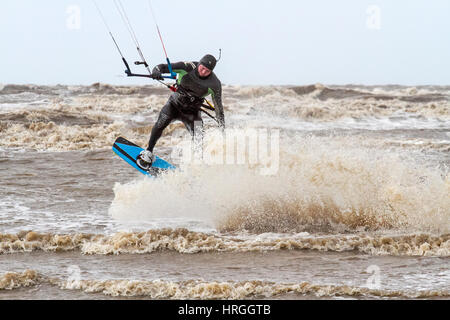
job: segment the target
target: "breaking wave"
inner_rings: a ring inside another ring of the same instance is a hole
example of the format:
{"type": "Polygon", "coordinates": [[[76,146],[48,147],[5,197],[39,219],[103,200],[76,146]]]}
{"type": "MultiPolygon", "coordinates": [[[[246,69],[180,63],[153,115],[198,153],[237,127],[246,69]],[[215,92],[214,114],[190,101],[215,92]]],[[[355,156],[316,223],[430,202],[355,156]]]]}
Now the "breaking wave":
{"type": "Polygon", "coordinates": [[[190,280],[177,282],[160,280],[153,281],[137,280],[64,280],[57,278],[50,278],[40,275],[36,270],[27,270],[22,273],[11,272],[0,276],[0,290],[10,290],[44,284],[50,284],[64,290],[79,290],[89,293],[96,293],[116,297],[147,297],[153,299],[226,299],[234,300],[241,299],[282,297],[289,294],[300,295],[313,295],[317,297],[334,297],[338,296],[361,297],[419,298],[450,297],[450,292],[446,290],[392,290],[374,289],[342,285],[319,285],[306,282],[287,284],[264,281],[243,281],[239,282],[227,281],[218,282],[212,281],[190,280]]]}
{"type": "Polygon", "coordinates": [[[103,94],[128,95],[132,94],[141,95],[162,94],[167,92],[165,88],[157,86],[118,86],[101,83],[95,83],[89,86],[79,86],[71,85],[73,86],[63,85],[51,86],[27,84],[21,85],[12,84],[0,85],[0,95],[14,95],[26,93],[29,93],[41,95],[66,95],[74,96],[90,94],[103,94]]]}
{"type": "Polygon", "coordinates": [[[344,88],[329,88],[319,84],[317,85],[287,88],[283,87],[243,87],[230,91],[231,99],[231,110],[238,113],[240,108],[233,108],[234,104],[247,105],[253,105],[245,111],[249,114],[261,112],[271,115],[315,121],[331,121],[348,118],[355,119],[389,117],[393,116],[406,118],[413,117],[435,118],[444,121],[448,121],[450,114],[450,98],[448,91],[438,92],[427,92],[419,93],[416,88],[409,89],[406,93],[402,91],[375,93],[364,90],[359,90],[344,88]]]}
{"type": "Polygon", "coordinates": [[[202,233],[190,231],[186,229],[163,229],[137,233],[120,232],[112,235],[78,234],[59,235],[55,234],[42,234],[34,232],[23,232],[15,235],[9,234],[0,234],[0,254],[21,253],[36,251],[55,252],[80,251],[84,254],[93,255],[146,254],[162,251],[172,251],[184,254],[224,252],[257,252],[281,250],[310,250],[335,252],[358,251],[365,254],[376,255],[407,256],[427,256],[446,257],[450,256],[450,234],[436,236],[424,234],[414,235],[351,235],[313,236],[306,233],[297,234],[275,235],[271,234],[255,236],[238,236],[202,233]]]}
{"type": "Polygon", "coordinates": [[[38,284],[40,280],[37,272],[33,270],[27,270],[22,273],[18,273],[12,272],[0,275],[0,290],[11,290],[24,287],[28,287],[33,286],[38,284]]]}
{"type": "MultiPolygon", "coordinates": [[[[24,110],[0,115],[0,146],[10,148],[26,148],[38,150],[55,151],[82,150],[94,150],[110,148],[118,136],[124,135],[135,141],[144,145],[152,128],[151,126],[131,126],[123,121],[112,121],[104,115],[98,114],[94,114],[80,115],[76,113],[44,110],[34,111],[24,110]]],[[[173,123],[164,133],[164,135],[169,135],[176,129],[181,126],[173,123]]]]}
{"type": "MultiPolygon", "coordinates": [[[[154,86],[130,87],[111,86],[104,84],[95,84],[91,86],[60,86],[52,87],[28,85],[5,85],[0,92],[0,104],[2,108],[0,116],[0,147],[23,148],[56,151],[96,149],[110,147],[117,135],[125,135],[131,139],[144,143],[148,137],[141,132],[149,132],[160,110],[165,103],[169,94],[164,88],[154,86]]],[[[256,116],[262,119],[266,117],[281,117],[281,121],[294,120],[306,121],[312,124],[345,120],[358,121],[364,119],[370,121],[385,119],[394,122],[403,121],[407,127],[414,128],[416,120],[425,126],[442,127],[444,123],[450,120],[450,100],[448,87],[437,90],[406,88],[379,92],[369,88],[333,88],[320,85],[301,87],[252,87],[224,86],[224,106],[227,114],[239,117],[256,116]]]]}
{"type": "Polygon", "coordinates": [[[360,287],[346,286],[322,285],[317,285],[306,282],[295,284],[280,284],[271,282],[259,281],[227,282],[217,282],[191,281],[176,282],[164,281],[140,281],[118,280],[104,281],[84,280],[59,283],[62,289],[82,290],[88,293],[101,293],[105,295],[134,297],[141,296],[149,297],[155,299],[240,299],[264,297],[268,298],[282,296],[288,294],[314,295],[318,297],[350,296],[357,297],[385,297],[416,298],[446,297],[450,296],[450,291],[441,290],[404,291],[400,290],[394,291],[378,289],[378,290],[360,287]]]}

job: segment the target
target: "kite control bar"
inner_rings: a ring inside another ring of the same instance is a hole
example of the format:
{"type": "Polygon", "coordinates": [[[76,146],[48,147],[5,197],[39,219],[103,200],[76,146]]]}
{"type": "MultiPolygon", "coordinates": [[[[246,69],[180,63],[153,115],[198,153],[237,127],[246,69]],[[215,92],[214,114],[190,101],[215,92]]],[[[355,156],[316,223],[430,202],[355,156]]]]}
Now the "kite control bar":
{"type": "MultiPolygon", "coordinates": [[[[138,74],[133,73],[130,68],[126,60],[124,58],[124,62],[127,69],[125,72],[126,73],[128,77],[141,77],[150,78],[155,80],[159,80],[154,78],[150,75],[138,74]]],[[[171,63],[170,62],[168,58],[167,58],[170,74],[172,75],[168,76],[162,75],[161,77],[164,79],[176,79],[177,75],[177,74],[173,72],[171,63]]],[[[133,63],[138,66],[143,64],[146,68],[149,67],[146,61],[137,61],[133,63]]]]}

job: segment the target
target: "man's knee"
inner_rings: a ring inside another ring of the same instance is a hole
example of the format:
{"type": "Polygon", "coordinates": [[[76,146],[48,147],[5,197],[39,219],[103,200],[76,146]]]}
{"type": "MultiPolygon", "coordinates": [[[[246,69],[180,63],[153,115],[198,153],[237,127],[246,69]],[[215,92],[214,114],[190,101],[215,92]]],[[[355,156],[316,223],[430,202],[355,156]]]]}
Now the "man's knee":
{"type": "Polygon", "coordinates": [[[163,130],[170,124],[172,120],[171,117],[163,112],[161,112],[156,123],[154,127],[155,128],[159,130],[163,130]]]}

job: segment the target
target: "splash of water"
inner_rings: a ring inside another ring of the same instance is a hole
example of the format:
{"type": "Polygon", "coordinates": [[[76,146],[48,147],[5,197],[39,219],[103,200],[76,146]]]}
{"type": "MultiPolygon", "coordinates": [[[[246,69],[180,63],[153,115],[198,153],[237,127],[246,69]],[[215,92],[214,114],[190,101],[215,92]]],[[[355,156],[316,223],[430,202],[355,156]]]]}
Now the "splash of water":
{"type": "Polygon", "coordinates": [[[429,232],[442,234],[450,232],[450,180],[447,173],[435,168],[431,168],[396,153],[360,147],[352,144],[351,139],[344,142],[308,136],[301,141],[286,141],[282,145],[280,155],[280,167],[277,174],[270,176],[260,175],[258,170],[249,165],[216,165],[212,166],[188,165],[181,171],[168,174],[157,179],[145,179],[114,187],[115,198],[110,208],[110,214],[117,220],[149,221],[153,219],[165,217],[195,219],[212,222],[219,231],[282,232],[334,232],[390,230],[429,232]]]}

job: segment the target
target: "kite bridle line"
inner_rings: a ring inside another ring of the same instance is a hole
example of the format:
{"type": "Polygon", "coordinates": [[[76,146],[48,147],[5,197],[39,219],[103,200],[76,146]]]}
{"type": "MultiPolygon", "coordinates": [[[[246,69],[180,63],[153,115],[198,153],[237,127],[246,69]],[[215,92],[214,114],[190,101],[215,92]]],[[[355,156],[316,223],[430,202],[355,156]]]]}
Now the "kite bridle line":
{"type": "Polygon", "coordinates": [[[151,0],[148,1],[149,5],[150,11],[152,15],[158,33],[163,49],[164,53],[166,57],[166,60],[168,64],[168,68],[170,73],[170,78],[175,79],[177,78],[177,74],[174,72],[169,58],[167,53],[164,41],[162,37],[158,23],[151,3],[151,0]]]}

